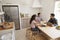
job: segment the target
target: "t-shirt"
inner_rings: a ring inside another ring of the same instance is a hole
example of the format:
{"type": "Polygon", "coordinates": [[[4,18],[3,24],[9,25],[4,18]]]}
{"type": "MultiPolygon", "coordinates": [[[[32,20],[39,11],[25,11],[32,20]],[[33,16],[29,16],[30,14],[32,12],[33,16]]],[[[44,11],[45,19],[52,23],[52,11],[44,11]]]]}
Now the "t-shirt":
{"type": "Polygon", "coordinates": [[[42,18],[40,17],[36,17],[37,22],[41,23],[40,22],[42,21],[42,18]]]}
{"type": "Polygon", "coordinates": [[[36,24],[35,26],[36,21],[34,19],[31,24],[31,28],[35,28],[36,24]]]}
{"type": "Polygon", "coordinates": [[[54,19],[50,18],[48,22],[52,23],[53,24],[57,24],[57,19],[53,18],[54,19]]]}

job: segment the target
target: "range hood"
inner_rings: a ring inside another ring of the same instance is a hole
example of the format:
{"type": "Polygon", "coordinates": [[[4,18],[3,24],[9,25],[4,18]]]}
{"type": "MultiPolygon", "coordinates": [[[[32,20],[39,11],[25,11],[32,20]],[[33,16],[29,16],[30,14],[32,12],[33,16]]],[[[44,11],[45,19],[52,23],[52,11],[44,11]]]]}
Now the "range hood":
{"type": "Polygon", "coordinates": [[[42,6],[39,1],[40,0],[34,0],[33,3],[32,7],[35,8],[42,8],[42,6]]]}

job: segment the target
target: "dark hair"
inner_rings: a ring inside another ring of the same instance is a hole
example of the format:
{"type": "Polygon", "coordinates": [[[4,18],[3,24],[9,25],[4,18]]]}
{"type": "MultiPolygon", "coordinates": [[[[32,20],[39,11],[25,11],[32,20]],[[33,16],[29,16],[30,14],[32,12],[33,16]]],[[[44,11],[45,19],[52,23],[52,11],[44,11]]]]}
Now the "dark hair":
{"type": "Polygon", "coordinates": [[[38,13],[38,17],[40,14],[41,13],[38,13]]]}
{"type": "Polygon", "coordinates": [[[33,15],[32,16],[30,20],[30,25],[32,21],[35,20],[36,16],[35,14],[33,15]]]}
{"type": "Polygon", "coordinates": [[[51,16],[55,16],[55,14],[51,13],[51,16]]]}

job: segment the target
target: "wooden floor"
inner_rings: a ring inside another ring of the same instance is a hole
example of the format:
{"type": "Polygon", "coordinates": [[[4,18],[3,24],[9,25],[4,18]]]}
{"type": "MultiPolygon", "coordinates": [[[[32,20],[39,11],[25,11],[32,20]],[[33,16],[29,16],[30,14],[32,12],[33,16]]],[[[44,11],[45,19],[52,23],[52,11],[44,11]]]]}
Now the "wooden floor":
{"type": "MultiPolygon", "coordinates": [[[[26,29],[21,29],[23,30],[16,30],[15,33],[16,40],[29,40],[26,36],[26,29]]],[[[40,34],[41,35],[38,35],[34,38],[37,40],[46,40],[48,39],[44,37],[44,36],[40,34]],[[37,38],[37,36],[38,36],[38,37],[37,38]]]]}
{"type": "Polygon", "coordinates": [[[44,37],[41,33],[38,38],[38,36],[36,40],[47,40],[47,38],[44,37]],[[38,39],[39,38],[39,39],[38,39]]]}
{"type": "Polygon", "coordinates": [[[38,35],[36,35],[35,40],[46,40],[48,39],[41,34],[38,35]]]}
{"type": "MultiPolygon", "coordinates": [[[[26,36],[26,28],[21,30],[16,30],[15,32],[15,36],[16,40],[29,40],[26,36]]],[[[44,37],[47,35],[44,36],[44,35],[41,34],[43,33],[39,34],[35,37],[35,40],[48,40],[46,39],[50,40],[48,38],[50,37],[46,38],[48,37],[44,37]]],[[[59,37],[58,40],[60,39],[59,37]]]]}
{"type": "Polygon", "coordinates": [[[32,40],[47,40],[47,39],[44,35],[43,37],[43,33],[38,31],[31,31],[31,29],[27,29],[26,31],[26,35],[27,39],[32,40]]]}

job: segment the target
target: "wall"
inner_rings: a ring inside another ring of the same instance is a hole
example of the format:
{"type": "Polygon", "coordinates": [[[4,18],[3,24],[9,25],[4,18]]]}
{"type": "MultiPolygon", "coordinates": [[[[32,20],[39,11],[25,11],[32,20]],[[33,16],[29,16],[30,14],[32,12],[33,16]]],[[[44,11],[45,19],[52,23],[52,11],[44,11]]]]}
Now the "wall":
{"type": "Polygon", "coordinates": [[[40,0],[42,7],[43,5],[42,10],[40,9],[35,9],[31,8],[33,1],[34,0],[16,0],[18,1],[14,0],[2,0],[6,3],[11,3],[20,4],[21,8],[20,12],[23,13],[28,13],[29,15],[36,14],[36,13],[41,12],[42,14],[42,18],[47,21],[48,21],[50,14],[51,13],[55,12],[54,11],[55,0],[40,0]]]}
{"type": "Polygon", "coordinates": [[[41,9],[33,9],[32,6],[33,0],[3,0],[5,4],[6,3],[12,4],[10,3],[15,4],[20,4],[20,12],[22,13],[29,14],[30,15],[35,14],[41,11],[39,10],[41,9]]]}
{"type": "MultiPolygon", "coordinates": [[[[38,12],[40,12],[40,9],[34,9],[34,8],[32,8],[32,3],[33,3],[33,0],[3,0],[3,4],[19,4],[20,5],[20,10],[19,10],[21,13],[28,14],[30,16],[34,14],[37,14],[38,12]]],[[[23,25],[21,19],[20,19],[20,25],[21,27],[20,28],[22,29],[23,28],[23,25]]],[[[25,24],[27,26],[26,23],[24,22],[24,27],[25,27],[25,24]]],[[[29,22],[26,22],[29,23],[29,22]]],[[[25,19],[27,19],[25,18],[25,19]]],[[[27,20],[28,21],[28,20],[27,20]]]]}
{"type": "Polygon", "coordinates": [[[0,12],[1,10],[1,2],[0,4],[0,12]]]}
{"type": "Polygon", "coordinates": [[[41,3],[43,7],[42,10],[42,18],[44,18],[44,20],[48,21],[49,18],[51,13],[54,13],[54,10],[55,0],[41,0],[41,3]]]}
{"type": "Polygon", "coordinates": [[[1,11],[2,6],[1,8],[2,5],[2,0],[0,0],[0,13],[1,11]]]}

